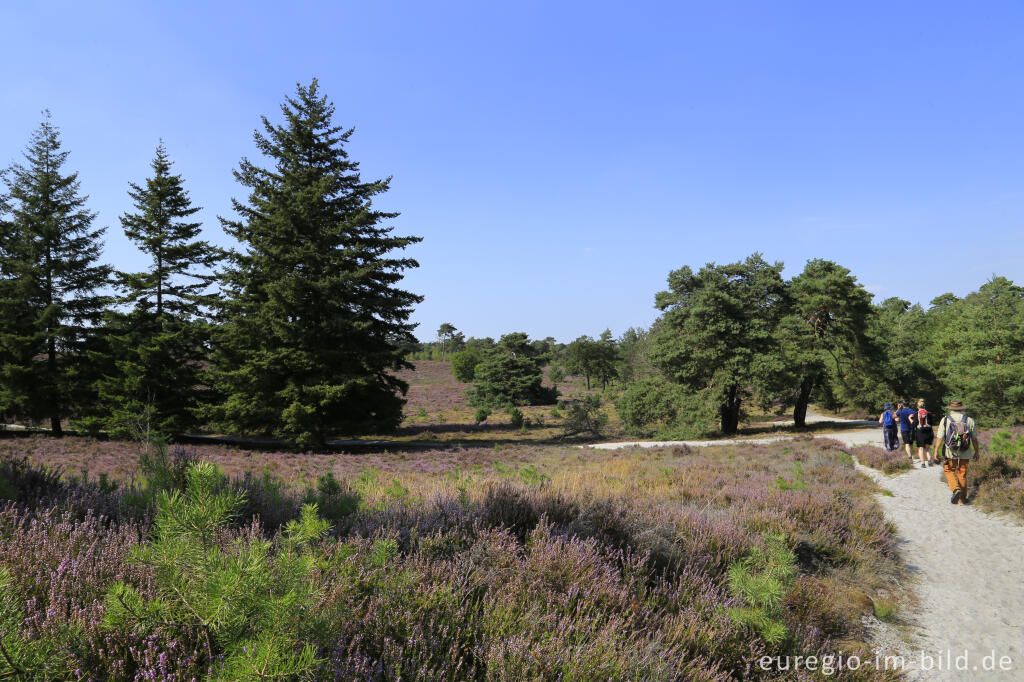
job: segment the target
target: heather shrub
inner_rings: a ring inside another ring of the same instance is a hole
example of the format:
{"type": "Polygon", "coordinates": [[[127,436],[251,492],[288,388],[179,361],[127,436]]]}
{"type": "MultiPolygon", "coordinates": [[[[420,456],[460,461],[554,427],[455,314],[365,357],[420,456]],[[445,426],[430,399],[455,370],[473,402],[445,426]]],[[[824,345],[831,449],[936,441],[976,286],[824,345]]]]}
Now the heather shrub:
{"type": "MultiPolygon", "coordinates": [[[[8,570],[0,566],[0,679],[45,680],[59,677],[68,668],[60,653],[60,644],[51,636],[29,637],[22,626],[26,616],[21,604],[17,590],[8,570]]],[[[66,637],[68,633],[59,633],[66,637]]]]}

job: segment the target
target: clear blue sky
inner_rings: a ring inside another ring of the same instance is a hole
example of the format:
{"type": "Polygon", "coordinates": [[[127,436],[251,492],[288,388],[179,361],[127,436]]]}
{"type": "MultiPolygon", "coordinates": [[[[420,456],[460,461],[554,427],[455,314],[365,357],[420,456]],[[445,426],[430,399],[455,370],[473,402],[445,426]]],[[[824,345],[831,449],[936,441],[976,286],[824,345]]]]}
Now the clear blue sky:
{"type": "Polygon", "coordinates": [[[0,6],[2,82],[0,166],[18,160],[45,107],[50,109],[100,225],[109,225],[105,259],[126,270],[144,263],[120,230],[118,215],[131,208],[126,185],[143,180],[160,137],[198,206],[208,240],[228,245],[215,216],[230,216],[230,198],[246,196],[230,175],[242,156],[257,157],[251,138],[262,114],[276,120],[283,97],[315,76],[337,107],[337,123],[357,128],[349,150],[367,178],[395,176],[381,207],[401,211],[395,232],[425,237],[411,252],[422,266],[406,275],[405,287],[427,297],[415,313],[420,339],[430,339],[445,320],[474,337],[517,331],[564,340],[651,323],[654,296],[672,268],[738,260],[755,251],[786,263],[789,277],[817,256],[848,266],[878,300],[897,295],[924,304],[946,290],[964,296],[995,273],[1024,282],[1024,5],[1018,2],[615,2],[36,2],[8,0],[0,6]]]}

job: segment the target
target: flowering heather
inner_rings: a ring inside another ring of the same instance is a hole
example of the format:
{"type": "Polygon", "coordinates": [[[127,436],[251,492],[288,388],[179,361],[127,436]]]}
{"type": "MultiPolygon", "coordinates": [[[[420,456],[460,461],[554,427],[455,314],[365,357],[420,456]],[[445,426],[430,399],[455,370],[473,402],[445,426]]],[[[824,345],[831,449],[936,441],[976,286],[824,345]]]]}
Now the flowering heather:
{"type": "MultiPolygon", "coordinates": [[[[873,488],[838,447],[803,440],[770,445],[606,451],[530,445],[354,455],[307,455],[249,452],[218,446],[196,446],[190,454],[232,473],[247,500],[233,525],[218,531],[208,549],[226,560],[265,545],[271,557],[289,557],[282,522],[296,518],[301,500],[315,500],[334,530],[314,548],[301,600],[320,625],[303,629],[302,641],[314,648],[317,679],[521,680],[526,679],[710,680],[803,678],[758,669],[759,656],[866,650],[860,620],[871,613],[871,598],[887,594],[897,566],[894,538],[871,497],[873,488]],[[797,574],[772,615],[785,637],[766,641],[761,630],[729,615],[754,603],[728,583],[729,569],[764,547],[769,534],[781,534],[797,574]]],[[[107,509],[123,509],[144,479],[132,466],[139,453],[124,444],[38,438],[0,442],[8,456],[23,453],[55,470],[40,474],[54,491],[45,503],[8,502],[0,510],[0,566],[12,584],[5,597],[20,624],[2,637],[5,648],[43,661],[69,679],[201,679],[218,674],[231,641],[210,637],[209,627],[197,621],[147,620],[137,612],[138,627],[114,626],[104,618],[113,585],[124,584],[146,604],[165,592],[140,549],[157,541],[149,511],[110,516],[81,510],[80,500],[103,499],[107,509]],[[61,461],[92,471],[89,484],[74,470],[59,478],[61,461]],[[95,482],[101,470],[122,484],[116,491],[95,482]]],[[[276,558],[266,565],[273,576],[298,564],[276,558]]],[[[872,671],[844,671],[840,679],[878,679],[872,671]]],[[[32,482],[23,467],[10,488],[32,482]]]]}
{"type": "Polygon", "coordinates": [[[856,458],[861,464],[879,470],[886,474],[892,474],[913,468],[911,463],[902,448],[896,451],[888,452],[883,448],[875,446],[859,446],[849,447],[844,448],[848,453],[856,458]]]}

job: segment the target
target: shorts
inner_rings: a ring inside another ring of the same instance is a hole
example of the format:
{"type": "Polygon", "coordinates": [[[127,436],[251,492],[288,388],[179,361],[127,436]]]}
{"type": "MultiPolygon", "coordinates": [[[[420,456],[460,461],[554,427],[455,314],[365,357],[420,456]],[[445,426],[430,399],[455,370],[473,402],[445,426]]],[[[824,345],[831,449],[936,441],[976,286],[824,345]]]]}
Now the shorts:
{"type": "Polygon", "coordinates": [[[900,434],[901,440],[904,445],[914,445],[914,430],[905,430],[901,429],[900,434]]]}
{"type": "Polygon", "coordinates": [[[915,430],[915,442],[918,447],[925,447],[931,445],[934,440],[934,435],[933,428],[929,426],[920,427],[915,430]]]}

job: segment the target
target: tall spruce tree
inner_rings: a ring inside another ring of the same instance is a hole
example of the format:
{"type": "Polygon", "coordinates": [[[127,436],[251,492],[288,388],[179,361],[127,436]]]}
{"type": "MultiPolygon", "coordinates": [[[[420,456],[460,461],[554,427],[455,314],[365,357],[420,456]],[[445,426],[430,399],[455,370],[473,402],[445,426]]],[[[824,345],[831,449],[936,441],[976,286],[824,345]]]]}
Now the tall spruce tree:
{"type": "Polygon", "coordinates": [[[398,215],[374,209],[372,199],[388,189],[390,179],[363,182],[345,147],[354,131],[333,125],[334,106],[320,92],[315,78],[309,86],[298,85],[296,94],[282,104],[283,124],[275,125],[263,116],[263,131],[253,133],[257,147],[269,163],[265,168],[243,158],[234,177],[251,191],[247,202],[233,201],[238,220],[221,219],[225,230],[240,242],[243,248],[231,252],[223,280],[224,301],[216,344],[215,383],[223,397],[210,411],[211,417],[229,431],[276,432],[303,448],[321,446],[330,435],[390,430],[399,424],[407,385],[392,373],[408,365],[402,345],[414,343],[409,314],[422,297],[397,288],[404,270],[418,266],[415,260],[390,255],[422,240],[418,237],[397,237],[381,223],[398,215]]]}
{"type": "Polygon", "coordinates": [[[80,184],[77,173],[61,174],[69,152],[61,150],[60,133],[46,112],[39,128],[33,134],[25,153],[25,164],[14,164],[7,172],[10,194],[10,216],[0,248],[0,341],[5,361],[0,369],[0,411],[32,421],[49,420],[53,435],[62,435],[62,422],[92,401],[92,377],[85,357],[97,337],[97,327],[108,300],[101,292],[109,280],[110,268],[97,262],[101,251],[100,237],[106,229],[90,229],[96,215],[85,208],[87,197],[79,194],[80,184]]]}
{"type": "Polygon", "coordinates": [[[152,260],[146,272],[120,273],[121,304],[129,307],[128,311],[111,314],[108,327],[111,351],[117,371],[100,382],[100,391],[107,414],[107,426],[117,435],[128,435],[141,428],[167,434],[180,433],[195,425],[200,398],[201,370],[206,354],[204,342],[208,310],[213,300],[207,289],[216,276],[211,272],[222,252],[199,238],[201,223],[187,220],[201,209],[192,205],[181,176],[171,172],[172,164],[161,141],[151,165],[154,174],[141,185],[131,183],[129,193],[137,212],[124,214],[120,220],[126,235],[152,260]]]}

